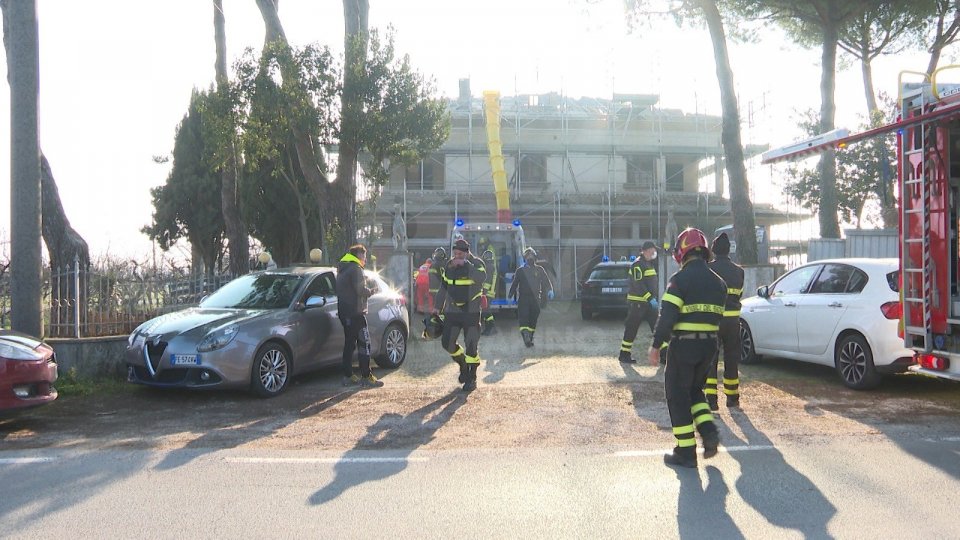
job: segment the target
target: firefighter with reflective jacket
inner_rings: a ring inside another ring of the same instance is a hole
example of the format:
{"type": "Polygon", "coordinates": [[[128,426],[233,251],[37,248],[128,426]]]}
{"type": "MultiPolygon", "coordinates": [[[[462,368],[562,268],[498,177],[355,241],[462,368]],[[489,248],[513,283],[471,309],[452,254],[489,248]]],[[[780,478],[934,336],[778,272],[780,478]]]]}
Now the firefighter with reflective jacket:
{"type": "Polygon", "coordinates": [[[442,247],[437,247],[432,256],[432,264],[428,272],[429,277],[428,282],[428,290],[429,294],[432,299],[431,303],[432,311],[438,311],[436,301],[436,297],[439,291],[442,280],[442,276],[443,270],[448,261],[447,251],[442,247]]]}
{"type": "Polygon", "coordinates": [[[694,468],[697,464],[695,433],[700,433],[706,459],[716,455],[719,444],[719,434],[703,392],[703,384],[717,348],[717,334],[727,295],[727,284],[706,265],[711,253],[706,238],[699,229],[689,228],[679,234],[674,256],[681,268],[669,279],[667,289],[661,299],[662,304],[648,356],[651,365],[658,365],[661,345],[670,339],[670,354],[665,371],[665,393],[676,445],[671,453],[664,456],[665,464],[694,468]]]}
{"type": "MultiPolygon", "coordinates": [[[[744,281],[744,270],[730,259],[730,241],[726,233],[722,233],[712,242],[711,250],[715,258],[707,265],[727,283],[727,294],[723,317],[719,324],[718,338],[722,348],[724,365],[723,378],[723,391],[726,396],[726,407],[739,407],[739,386],[738,367],[741,348],[739,318],[744,281]]],[[[718,374],[719,348],[715,354],[707,377],[704,391],[711,410],[718,411],[718,374]]]]}
{"type": "Polygon", "coordinates": [[[632,347],[641,322],[647,321],[652,335],[657,318],[659,291],[659,286],[656,265],[657,247],[652,241],[645,241],[641,247],[641,256],[635,260],[630,269],[630,283],[627,295],[628,307],[628,313],[625,323],[625,327],[619,355],[619,362],[633,363],[632,352],[632,347]]]}
{"type": "Polygon", "coordinates": [[[542,304],[548,299],[553,299],[554,295],[553,286],[544,268],[536,263],[537,253],[533,248],[526,248],[523,253],[524,263],[515,273],[508,297],[517,299],[518,306],[517,313],[520,332],[526,347],[534,347],[534,336],[542,304]]]}
{"type": "Polygon", "coordinates": [[[443,271],[442,281],[435,306],[444,314],[441,344],[460,368],[459,382],[463,383],[463,390],[469,392],[476,388],[477,369],[480,362],[478,350],[480,329],[482,285],[485,278],[484,267],[474,264],[469,258],[469,243],[462,238],[453,243],[453,257],[446,265],[443,271]],[[461,329],[464,334],[464,346],[459,345],[458,340],[461,329]]]}
{"type": "Polygon", "coordinates": [[[482,335],[492,335],[496,330],[493,311],[489,309],[489,301],[495,297],[496,287],[498,276],[495,261],[495,254],[492,248],[484,251],[481,255],[481,259],[484,263],[486,274],[486,278],[483,284],[483,289],[484,295],[487,299],[487,305],[483,314],[482,331],[482,335]]]}

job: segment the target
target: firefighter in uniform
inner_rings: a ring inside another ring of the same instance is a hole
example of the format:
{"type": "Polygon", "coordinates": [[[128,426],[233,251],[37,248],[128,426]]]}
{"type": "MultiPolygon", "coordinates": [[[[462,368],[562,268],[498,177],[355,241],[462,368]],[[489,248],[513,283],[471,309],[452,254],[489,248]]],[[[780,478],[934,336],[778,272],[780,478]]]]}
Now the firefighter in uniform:
{"type": "Polygon", "coordinates": [[[641,256],[636,259],[630,269],[630,284],[627,295],[628,310],[623,337],[620,348],[619,361],[626,363],[633,363],[632,352],[632,347],[641,322],[646,321],[652,334],[656,323],[658,308],[659,286],[655,260],[657,255],[656,245],[650,241],[645,241],[641,247],[641,256]]]}
{"type": "MultiPolygon", "coordinates": [[[[739,318],[744,281],[744,270],[730,259],[730,241],[726,233],[721,233],[713,242],[711,248],[714,258],[708,266],[727,283],[727,294],[723,317],[719,324],[718,338],[723,352],[724,369],[723,374],[723,391],[726,396],[726,407],[739,407],[739,386],[738,367],[741,348],[739,325],[739,318]]],[[[718,411],[718,371],[719,347],[707,376],[704,392],[711,410],[718,411]]]]}
{"type": "Polygon", "coordinates": [[[438,311],[436,300],[442,281],[443,270],[448,261],[446,250],[442,247],[438,247],[434,252],[432,258],[432,264],[429,270],[428,290],[431,300],[432,311],[438,311]]]}
{"type": "Polygon", "coordinates": [[[727,293],[727,284],[706,265],[710,255],[706,238],[699,229],[688,228],[679,234],[674,256],[681,268],[670,278],[665,294],[661,298],[662,304],[648,356],[651,365],[657,365],[660,357],[660,346],[670,338],[670,356],[665,369],[665,393],[676,445],[671,453],[664,456],[665,464],[692,468],[697,466],[695,431],[700,433],[706,458],[716,455],[719,444],[719,434],[703,392],[703,384],[717,348],[717,333],[724,309],[727,293]]]}
{"type": "Polygon", "coordinates": [[[518,306],[517,310],[519,327],[522,338],[526,347],[534,347],[533,341],[541,306],[548,299],[553,299],[554,295],[552,283],[544,268],[536,263],[537,254],[534,249],[528,247],[523,251],[524,265],[517,269],[509,292],[508,297],[517,298],[518,306]]]}
{"type": "Polygon", "coordinates": [[[441,342],[443,347],[460,367],[459,382],[463,383],[463,390],[469,392],[476,388],[476,374],[480,361],[478,350],[480,330],[482,285],[485,277],[483,268],[472,263],[468,257],[470,248],[467,240],[459,239],[453,244],[453,257],[446,265],[442,273],[443,280],[440,287],[435,307],[444,313],[444,325],[441,342]],[[457,343],[461,329],[464,334],[464,346],[457,343]]]}
{"type": "Polygon", "coordinates": [[[495,255],[492,248],[486,250],[481,254],[481,258],[484,263],[486,274],[486,278],[483,284],[483,291],[488,303],[485,313],[483,314],[482,335],[492,335],[496,330],[494,316],[492,310],[489,310],[489,301],[495,298],[496,287],[498,275],[495,262],[495,255]]]}

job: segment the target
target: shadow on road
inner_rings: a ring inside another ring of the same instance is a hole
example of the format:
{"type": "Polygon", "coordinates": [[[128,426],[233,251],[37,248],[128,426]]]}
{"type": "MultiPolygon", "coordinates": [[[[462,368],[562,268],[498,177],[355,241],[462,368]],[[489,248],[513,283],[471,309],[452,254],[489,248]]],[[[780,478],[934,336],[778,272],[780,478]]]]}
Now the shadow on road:
{"type": "Polygon", "coordinates": [[[377,422],[369,427],[366,435],[359,440],[354,448],[344,454],[334,469],[335,476],[333,480],[309,498],[310,504],[319,505],[334,499],[352,487],[398,474],[407,467],[407,458],[413,450],[430,442],[438,430],[451,420],[454,414],[467,401],[467,395],[456,390],[404,416],[396,413],[384,413],[377,422]],[[364,462],[370,450],[391,449],[401,448],[390,455],[390,461],[378,462],[364,462]]]}
{"type": "Polygon", "coordinates": [[[265,417],[244,425],[242,430],[238,430],[235,424],[226,425],[208,430],[201,436],[191,441],[182,448],[168,452],[163,460],[154,467],[155,470],[170,470],[184,465],[205,454],[229,448],[236,448],[248,442],[265,437],[282,429],[305,416],[318,414],[348,399],[359,391],[359,388],[353,387],[336,392],[327,398],[307,406],[300,410],[300,414],[282,414],[277,416],[265,417]]]}
{"type": "Polygon", "coordinates": [[[705,470],[707,477],[707,486],[703,487],[701,477],[698,469],[674,469],[680,484],[677,506],[677,518],[679,538],[684,539],[718,538],[729,539],[742,539],[746,536],[741,532],[727,511],[726,504],[730,491],[721,471],[713,466],[707,466],[705,470]]]}
{"type": "Polygon", "coordinates": [[[760,451],[751,452],[743,451],[730,452],[730,456],[739,463],[741,472],[736,482],[737,491],[741,498],[758,512],[770,523],[779,527],[795,530],[803,534],[805,538],[832,538],[827,526],[838,510],[823,494],[815,483],[786,462],[782,454],[764,434],[756,428],[746,415],[738,411],[731,416],[747,440],[741,440],[728,429],[723,432],[723,446],[770,446],[760,451]],[[754,470],[762,470],[764,474],[752,474],[754,470]]]}

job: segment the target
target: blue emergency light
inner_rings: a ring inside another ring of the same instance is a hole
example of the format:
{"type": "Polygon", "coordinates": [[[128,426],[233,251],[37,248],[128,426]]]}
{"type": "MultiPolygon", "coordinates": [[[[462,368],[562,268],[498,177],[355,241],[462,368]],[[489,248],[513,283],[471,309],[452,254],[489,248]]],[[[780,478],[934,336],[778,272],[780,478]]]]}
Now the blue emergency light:
{"type": "Polygon", "coordinates": [[[455,222],[455,225],[458,227],[462,227],[464,224],[464,220],[461,218],[457,218],[455,222]]]}
{"type": "Polygon", "coordinates": [[[514,226],[519,226],[521,225],[521,221],[519,219],[516,219],[512,221],[514,226]]]}
{"type": "Polygon", "coordinates": [[[602,258],[602,262],[609,262],[609,257],[607,255],[603,255],[602,258]]]}

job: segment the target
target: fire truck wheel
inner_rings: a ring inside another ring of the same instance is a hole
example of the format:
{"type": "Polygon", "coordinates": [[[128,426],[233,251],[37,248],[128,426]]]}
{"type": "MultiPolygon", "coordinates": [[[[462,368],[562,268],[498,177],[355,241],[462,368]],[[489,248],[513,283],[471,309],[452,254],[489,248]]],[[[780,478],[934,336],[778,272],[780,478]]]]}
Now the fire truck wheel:
{"type": "Polygon", "coordinates": [[[763,358],[755,353],[754,343],[750,329],[747,323],[741,319],[740,324],[741,356],[741,364],[756,364],[763,358]]]}
{"type": "Polygon", "coordinates": [[[874,388],[880,383],[880,376],[877,372],[873,361],[872,352],[864,337],[856,333],[851,333],[843,336],[839,339],[835,351],[835,361],[836,369],[842,381],[847,387],[857,390],[866,390],[874,388]]]}

